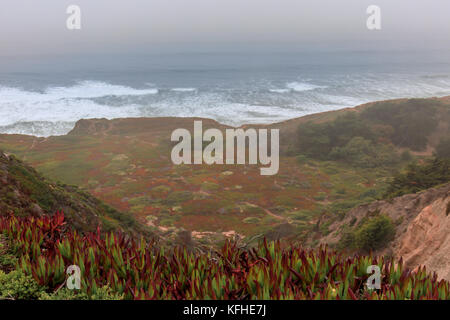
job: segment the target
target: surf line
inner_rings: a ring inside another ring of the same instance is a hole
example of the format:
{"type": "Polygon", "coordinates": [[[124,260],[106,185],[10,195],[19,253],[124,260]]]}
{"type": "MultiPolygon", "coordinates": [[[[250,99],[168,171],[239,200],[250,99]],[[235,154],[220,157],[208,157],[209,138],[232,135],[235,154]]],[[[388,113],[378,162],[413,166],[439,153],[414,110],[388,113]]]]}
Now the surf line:
{"type": "Polygon", "coordinates": [[[188,164],[195,164],[199,165],[204,163],[209,165],[216,164],[224,164],[228,165],[241,164],[246,164],[246,156],[248,151],[248,164],[255,165],[259,163],[263,166],[269,166],[260,168],[260,175],[274,175],[278,173],[279,167],[279,129],[270,129],[270,156],[268,148],[268,129],[257,129],[249,128],[245,130],[240,128],[236,129],[225,129],[226,143],[224,143],[224,137],[222,131],[215,128],[211,128],[203,132],[203,124],[201,120],[194,122],[193,136],[189,130],[183,128],[179,128],[173,131],[171,137],[171,142],[179,142],[172,148],[171,157],[172,161],[175,165],[188,164]],[[204,147],[204,142],[209,144],[204,147]],[[224,148],[225,150],[225,162],[224,159],[224,148]],[[246,143],[248,140],[248,148],[246,143]]]}

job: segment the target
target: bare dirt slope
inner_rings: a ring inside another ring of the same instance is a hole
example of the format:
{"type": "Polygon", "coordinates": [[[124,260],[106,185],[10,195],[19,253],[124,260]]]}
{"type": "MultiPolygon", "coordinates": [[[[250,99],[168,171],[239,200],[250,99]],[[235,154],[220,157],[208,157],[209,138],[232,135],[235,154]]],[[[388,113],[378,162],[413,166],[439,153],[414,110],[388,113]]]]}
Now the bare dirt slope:
{"type": "Polygon", "coordinates": [[[395,238],[388,247],[377,253],[391,255],[397,258],[403,257],[406,266],[413,269],[423,264],[428,269],[436,272],[440,278],[450,280],[450,183],[437,188],[432,188],[417,194],[410,194],[395,198],[389,201],[378,201],[352,209],[342,221],[336,222],[330,226],[331,233],[326,237],[322,239],[323,243],[333,244],[338,242],[340,238],[339,232],[344,226],[352,224],[356,225],[364,218],[378,212],[388,216],[397,224],[395,238]]]}

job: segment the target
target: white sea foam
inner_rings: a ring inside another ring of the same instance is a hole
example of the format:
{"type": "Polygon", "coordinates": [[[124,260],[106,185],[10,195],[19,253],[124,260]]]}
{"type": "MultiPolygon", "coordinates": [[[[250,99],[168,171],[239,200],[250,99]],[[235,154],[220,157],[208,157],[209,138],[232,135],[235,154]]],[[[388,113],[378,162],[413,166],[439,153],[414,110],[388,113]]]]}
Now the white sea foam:
{"type": "Polygon", "coordinates": [[[18,88],[4,87],[0,87],[0,103],[11,102],[21,102],[28,101],[37,102],[52,101],[62,99],[71,99],[98,98],[108,96],[128,96],[149,95],[158,94],[158,89],[151,88],[147,89],[136,89],[129,87],[119,85],[115,85],[102,82],[92,81],[83,81],[73,86],[67,87],[52,87],[48,88],[43,92],[26,91],[18,88]]]}
{"type": "Polygon", "coordinates": [[[111,118],[138,116],[140,115],[139,106],[133,105],[118,107],[98,104],[90,100],[66,99],[58,99],[60,100],[40,101],[18,101],[11,103],[4,103],[0,102],[0,125],[4,126],[20,122],[45,121],[55,122],[62,121],[74,121],[85,118],[96,118],[100,117],[111,118]]]}
{"type": "Polygon", "coordinates": [[[322,88],[326,88],[326,86],[321,86],[309,83],[297,82],[289,82],[291,83],[287,83],[286,86],[287,88],[292,90],[298,92],[313,90],[322,88]]]}
{"type": "Polygon", "coordinates": [[[126,96],[149,95],[158,94],[158,89],[153,88],[139,89],[135,89],[130,87],[110,84],[102,82],[92,81],[83,81],[76,85],[71,87],[58,87],[48,88],[45,92],[46,95],[50,95],[56,98],[94,98],[108,96],[126,96]]]}
{"type": "Polygon", "coordinates": [[[198,90],[195,88],[172,88],[171,91],[180,92],[194,92],[198,90]]]}
{"type": "Polygon", "coordinates": [[[0,126],[0,132],[10,134],[21,134],[47,137],[48,136],[63,135],[73,129],[76,121],[70,122],[64,122],[36,121],[33,122],[18,122],[11,125],[4,126],[0,126]]]}
{"type": "Polygon", "coordinates": [[[80,119],[104,117],[109,119],[123,117],[140,116],[140,106],[132,104],[118,107],[96,103],[93,99],[108,96],[125,96],[152,95],[157,93],[156,89],[138,89],[99,82],[86,81],[70,87],[55,87],[49,88],[42,92],[27,91],[20,88],[0,87],[0,132],[15,133],[25,133],[34,134],[38,131],[45,135],[58,133],[63,134],[67,132],[67,125],[61,126],[60,123],[72,123],[80,119]],[[48,127],[48,133],[44,132],[42,125],[33,124],[32,122],[50,124],[55,124],[48,127]],[[37,125],[40,130],[35,130],[37,125]]]}
{"type": "Polygon", "coordinates": [[[269,89],[269,91],[274,93],[278,93],[282,94],[283,93],[287,93],[291,91],[290,89],[269,89]]]}
{"type": "Polygon", "coordinates": [[[290,82],[286,84],[285,88],[273,88],[268,90],[273,93],[283,94],[293,92],[300,92],[311,91],[316,89],[327,88],[326,86],[321,86],[309,83],[303,82],[290,82]]]}
{"type": "Polygon", "coordinates": [[[440,77],[427,78],[415,77],[401,77],[397,75],[384,74],[380,75],[332,75],[322,81],[308,80],[304,82],[286,82],[285,88],[278,80],[275,84],[269,81],[248,85],[234,84],[218,85],[193,88],[187,85],[158,91],[155,84],[147,84],[147,88],[141,89],[95,81],[84,81],[72,86],[65,87],[61,86],[46,88],[38,92],[9,86],[0,86],[0,133],[12,133],[31,134],[39,136],[60,135],[65,134],[72,129],[75,122],[80,119],[93,118],[108,118],[171,116],[190,117],[194,116],[212,118],[222,123],[237,126],[247,123],[272,123],[308,114],[354,106],[371,101],[405,97],[424,97],[450,95],[450,79],[440,77]]]}

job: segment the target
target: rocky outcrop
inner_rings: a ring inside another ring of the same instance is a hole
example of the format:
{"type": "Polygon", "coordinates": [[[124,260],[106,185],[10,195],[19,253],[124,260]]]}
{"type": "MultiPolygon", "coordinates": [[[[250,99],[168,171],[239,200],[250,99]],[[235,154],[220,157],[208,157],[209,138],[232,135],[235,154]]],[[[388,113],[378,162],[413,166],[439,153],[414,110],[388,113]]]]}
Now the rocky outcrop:
{"type": "Polygon", "coordinates": [[[401,238],[395,251],[395,256],[402,256],[407,265],[413,267],[419,265],[424,265],[429,269],[435,271],[439,276],[448,280],[450,279],[450,216],[448,211],[450,204],[449,195],[445,198],[439,198],[433,201],[420,212],[409,225],[406,231],[401,238]]]}
{"type": "Polygon", "coordinates": [[[369,217],[379,213],[389,216],[396,225],[396,233],[395,238],[388,247],[376,253],[391,255],[398,259],[402,257],[407,267],[414,269],[421,265],[432,271],[436,272],[440,278],[450,280],[450,183],[440,187],[432,188],[416,194],[410,194],[384,201],[378,201],[357,207],[348,212],[345,218],[341,221],[334,222],[329,228],[332,232],[326,237],[322,239],[323,243],[336,244],[340,239],[340,232],[345,226],[356,225],[365,217],[369,217]]]}

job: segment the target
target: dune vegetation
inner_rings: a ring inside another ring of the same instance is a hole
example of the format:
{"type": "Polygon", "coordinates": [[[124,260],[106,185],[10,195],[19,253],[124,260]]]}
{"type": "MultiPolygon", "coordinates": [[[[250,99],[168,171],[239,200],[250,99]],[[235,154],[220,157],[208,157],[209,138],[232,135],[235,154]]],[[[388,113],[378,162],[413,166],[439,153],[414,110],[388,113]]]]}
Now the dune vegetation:
{"type": "Polygon", "coordinates": [[[153,242],[147,243],[143,237],[139,243],[120,234],[95,232],[82,235],[73,231],[65,224],[63,214],[57,213],[53,217],[33,218],[1,217],[0,223],[2,259],[0,267],[9,269],[8,273],[0,272],[0,298],[7,299],[234,299],[341,299],[362,300],[395,299],[450,299],[450,282],[436,280],[438,276],[429,273],[423,268],[413,272],[405,268],[400,261],[378,257],[357,255],[346,257],[325,247],[314,250],[306,250],[299,246],[283,247],[280,242],[260,242],[258,246],[251,249],[242,248],[229,241],[220,250],[201,253],[180,247],[167,250],[153,242]],[[79,265],[81,283],[80,290],[70,290],[65,287],[66,269],[70,265],[79,265]],[[370,265],[377,265],[382,272],[381,289],[369,289],[366,284],[368,278],[367,269],[370,265]]]}

